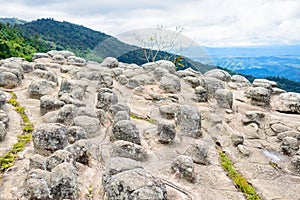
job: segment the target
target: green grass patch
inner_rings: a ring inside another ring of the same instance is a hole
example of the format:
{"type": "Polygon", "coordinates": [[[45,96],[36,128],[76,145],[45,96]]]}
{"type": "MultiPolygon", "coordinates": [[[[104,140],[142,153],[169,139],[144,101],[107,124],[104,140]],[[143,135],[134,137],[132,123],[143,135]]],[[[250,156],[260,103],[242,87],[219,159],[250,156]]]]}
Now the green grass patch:
{"type": "Polygon", "coordinates": [[[256,192],[252,185],[248,183],[246,179],[235,169],[232,162],[226,154],[225,152],[221,152],[219,153],[220,157],[222,166],[228,173],[228,177],[229,176],[236,186],[238,188],[242,191],[248,200],[262,200],[262,199],[256,192]]]}
{"type": "Polygon", "coordinates": [[[149,117],[142,117],[137,115],[133,113],[130,113],[130,117],[134,119],[141,120],[145,121],[152,124],[157,124],[155,123],[157,122],[149,117]]]}
{"type": "Polygon", "coordinates": [[[11,105],[15,107],[16,113],[17,111],[20,115],[23,121],[23,130],[22,134],[18,136],[18,140],[9,151],[10,152],[6,153],[3,157],[0,157],[0,171],[4,171],[9,168],[13,166],[14,162],[17,157],[19,152],[22,152],[25,148],[26,144],[32,140],[32,132],[34,129],[33,125],[28,118],[25,112],[25,108],[20,106],[19,102],[17,101],[17,97],[14,92],[9,92],[12,96],[8,101],[11,105]]]}

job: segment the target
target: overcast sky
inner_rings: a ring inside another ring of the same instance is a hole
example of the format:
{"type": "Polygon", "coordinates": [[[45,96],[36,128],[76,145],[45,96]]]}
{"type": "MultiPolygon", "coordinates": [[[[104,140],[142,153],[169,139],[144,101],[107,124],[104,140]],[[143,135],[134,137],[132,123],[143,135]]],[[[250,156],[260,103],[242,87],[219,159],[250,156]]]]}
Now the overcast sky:
{"type": "Polygon", "coordinates": [[[271,44],[300,44],[300,0],[146,0],[131,0],[129,1],[119,0],[48,0],[44,1],[38,0],[0,0],[0,17],[15,17],[26,20],[34,20],[40,18],[53,18],[60,21],[67,21],[78,24],[116,36],[125,32],[145,28],[154,28],[161,25],[172,30],[179,25],[184,27],[183,34],[196,41],[199,45],[208,46],[237,46],[271,44]]]}

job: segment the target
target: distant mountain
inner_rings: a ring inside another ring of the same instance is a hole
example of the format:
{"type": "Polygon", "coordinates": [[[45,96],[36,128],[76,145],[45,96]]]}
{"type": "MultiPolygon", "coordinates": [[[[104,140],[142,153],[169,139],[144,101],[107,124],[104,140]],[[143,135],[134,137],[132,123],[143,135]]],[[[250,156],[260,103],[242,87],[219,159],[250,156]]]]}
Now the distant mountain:
{"type": "Polygon", "coordinates": [[[16,18],[0,18],[0,22],[6,24],[8,23],[12,25],[17,24],[22,24],[27,23],[25,22],[27,21],[16,18]]]}

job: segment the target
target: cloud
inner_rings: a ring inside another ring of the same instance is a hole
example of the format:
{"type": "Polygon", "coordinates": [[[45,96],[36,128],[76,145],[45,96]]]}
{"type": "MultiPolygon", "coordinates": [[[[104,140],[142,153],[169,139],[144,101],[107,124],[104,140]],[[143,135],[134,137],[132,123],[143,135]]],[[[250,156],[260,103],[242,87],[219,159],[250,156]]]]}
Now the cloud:
{"type": "Polygon", "coordinates": [[[86,26],[113,35],[118,35],[128,31],[146,28],[154,28],[158,25],[163,25],[168,28],[170,28],[180,25],[184,27],[184,34],[191,38],[196,40],[200,45],[219,46],[234,46],[249,45],[291,43],[300,43],[300,22],[300,1],[296,0],[274,0],[270,1],[266,0],[212,0],[188,0],[184,1],[174,0],[167,0],[163,1],[153,0],[133,0],[129,1],[115,0],[83,0],[68,0],[64,1],[54,0],[43,1],[33,0],[14,0],[8,1],[0,0],[1,7],[0,9],[1,17],[16,17],[27,20],[32,20],[45,17],[52,17],[61,21],[68,21],[86,26]]]}

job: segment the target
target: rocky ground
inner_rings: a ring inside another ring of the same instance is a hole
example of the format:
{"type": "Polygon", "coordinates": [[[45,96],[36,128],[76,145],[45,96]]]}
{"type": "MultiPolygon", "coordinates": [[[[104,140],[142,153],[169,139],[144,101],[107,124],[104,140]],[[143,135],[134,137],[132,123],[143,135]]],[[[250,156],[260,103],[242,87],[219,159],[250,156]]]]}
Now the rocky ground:
{"type": "Polygon", "coordinates": [[[276,199],[281,200],[300,199],[300,149],[300,94],[286,92],[276,87],[276,83],[262,79],[257,79],[251,84],[243,77],[238,75],[230,76],[227,72],[220,70],[211,70],[204,74],[192,70],[176,71],[174,64],[168,61],[159,61],[140,66],[118,62],[115,58],[106,58],[102,63],[88,62],[68,51],[52,52],[35,54],[31,63],[19,58],[12,58],[0,61],[0,85],[2,89],[0,96],[0,156],[4,156],[16,143],[24,125],[21,118],[13,106],[8,103],[12,91],[16,94],[18,102],[25,107],[27,116],[34,125],[32,140],[23,151],[19,153],[12,167],[4,170],[1,175],[0,184],[0,200],[17,199],[158,199],[247,199],[245,195],[235,185],[221,165],[220,152],[225,152],[232,161],[235,168],[254,188],[262,199],[276,199]]]}

